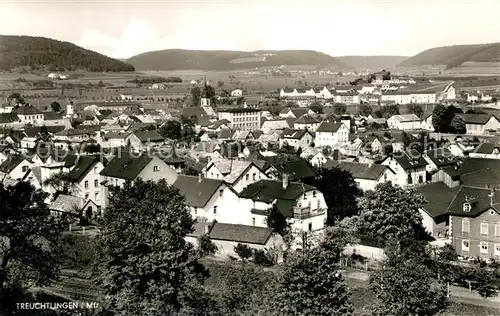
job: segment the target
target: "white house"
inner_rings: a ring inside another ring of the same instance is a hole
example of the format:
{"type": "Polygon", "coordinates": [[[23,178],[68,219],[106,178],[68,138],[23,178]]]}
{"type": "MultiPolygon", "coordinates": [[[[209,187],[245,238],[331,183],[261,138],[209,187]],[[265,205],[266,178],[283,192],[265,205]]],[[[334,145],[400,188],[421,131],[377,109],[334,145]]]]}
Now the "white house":
{"type": "Polygon", "coordinates": [[[280,143],[280,148],[286,145],[290,146],[297,150],[300,148],[303,150],[311,146],[314,140],[314,136],[308,130],[302,129],[299,130],[295,129],[288,129],[284,130],[279,139],[280,143]]]}
{"type": "Polygon", "coordinates": [[[386,165],[376,164],[368,164],[352,162],[330,160],[322,167],[326,168],[337,167],[343,170],[349,171],[352,175],[359,188],[364,191],[374,190],[377,185],[381,183],[387,183],[389,182],[394,183],[396,177],[396,173],[390,167],[386,165]]]}
{"type": "Polygon", "coordinates": [[[404,130],[411,130],[420,129],[421,127],[421,120],[417,115],[413,114],[405,114],[403,115],[394,115],[390,117],[387,121],[388,127],[393,129],[404,130]]]}
{"type": "Polygon", "coordinates": [[[414,151],[410,151],[406,152],[395,153],[386,157],[380,164],[388,166],[395,172],[394,184],[404,187],[410,186],[418,184],[422,184],[426,182],[426,169],[427,163],[421,154],[414,151]]]}
{"type": "Polygon", "coordinates": [[[70,170],[67,175],[72,182],[72,195],[83,198],[85,201],[91,199],[97,206],[101,205],[101,191],[100,184],[101,180],[100,173],[104,168],[105,159],[95,156],[79,156],[70,170]]]}
{"type": "Polygon", "coordinates": [[[108,186],[117,186],[122,187],[127,180],[132,181],[138,178],[140,178],[145,181],[151,180],[156,181],[164,179],[171,185],[176,181],[178,176],[175,170],[158,157],[144,154],[143,155],[139,155],[127,152],[122,152],[110,160],[106,166],[100,173],[101,177],[101,206],[104,210],[108,204],[109,191],[108,186]]]}
{"type": "Polygon", "coordinates": [[[486,135],[500,131],[500,122],[495,115],[487,114],[466,113],[464,114],[456,114],[462,117],[465,121],[466,125],[466,133],[474,135],[486,135]]]}
{"type": "Polygon", "coordinates": [[[192,216],[200,222],[211,222],[215,220],[223,222],[225,219],[220,217],[220,213],[218,211],[219,204],[224,200],[226,203],[230,201],[235,202],[238,198],[237,193],[222,179],[203,178],[201,174],[198,176],[179,175],[173,186],[177,188],[186,198],[186,203],[190,210],[192,216]]]}
{"type": "Polygon", "coordinates": [[[203,176],[206,178],[223,180],[230,185],[236,192],[240,192],[248,185],[264,179],[269,179],[269,176],[256,166],[253,162],[244,160],[225,159],[212,159],[202,171],[203,176]]]}
{"type": "Polygon", "coordinates": [[[42,124],[44,120],[44,116],[42,112],[36,108],[32,106],[28,105],[24,105],[26,106],[22,106],[15,110],[15,112],[18,116],[21,121],[25,124],[41,125],[42,124]]]}
{"type": "Polygon", "coordinates": [[[349,141],[349,128],[343,123],[322,122],[318,127],[315,132],[315,137],[314,142],[316,147],[328,146],[333,147],[340,143],[345,143],[349,141]]]}
{"type": "Polygon", "coordinates": [[[241,97],[243,95],[243,91],[240,89],[235,89],[231,91],[231,96],[234,97],[241,97]]]}
{"type": "Polygon", "coordinates": [[[12,155],[5,160],[0,166],[0,175],[2,179],[7,177],[8,178],[16,180],[20,180],[23,179],[27,172],[33,167],[33,163],[26,159],[20,155],[12,155]]]}
{"type": "Polygon", "coordinates": [[[282,130],[286,129],[293,128],[293,123],[290,121],[294,119],[286,119],[268,120],[264,121],[260,129],[264,134],[266,134],[274,130],[282,130]]]}
{"type": "Polygon", "coordinates": [[[424,118],[421,122],[421,129],[429,131],[434,131],[434,127],[432,123],[432,114],[430,114],[425,117],[424,118]]]}
{"type": "Polygon", "coordinates": [[[296,129],[300,129],[312,131],[315,131],[318,127],[320,123],[319,120],[312,116],[307,114],[305,114],[297,119],[294,123],[294,128],[296,129]]]}
{"type": "MultiPolygon", "coordinates": [[[[235,205],[227,205],[227,208],[220,210],[225,214],[233,214],[229,222],[229,216],[220,218],[222,222],[263,227],[267,227],[266,220],[270,209],[274,206],[286,217],[291,226],[292,232],[311,232],[311,234],[323,233],[327,216],[326,211],[327,207],[322,193],[315,188],[306,184],[295,182],[289,182],[287,174],[284,174],[282,181],[276,180],[262,180],[252,184],[245,188],[239,195],[238,203],[235,205]]],[[[299,234],[295,240],[298,242],[297,247],[301,247],[299,234]]]]}

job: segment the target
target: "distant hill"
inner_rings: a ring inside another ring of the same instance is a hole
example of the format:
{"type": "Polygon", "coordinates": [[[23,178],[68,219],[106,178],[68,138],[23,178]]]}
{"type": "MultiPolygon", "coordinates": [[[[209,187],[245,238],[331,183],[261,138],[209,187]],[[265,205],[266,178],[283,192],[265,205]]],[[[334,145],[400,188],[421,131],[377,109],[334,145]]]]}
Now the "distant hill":
{"type": "Polygon", "coordinates": [[[244,69],[268,66],[295,65],[344,66],[335,58],[323,53],[307,50],[288,50],[278,51],[264,50],[251,52],[214,50],[215,51],[199,50],[193,50],[169,49],[168,50],[156,51],[143,53],[130,58],[126,61],[131,64],[138,70],[187,70],[191,69],[208,70],[227,70],[244,69]]]}
{"type": "Polygon", "coordinates": [[[402,62],[399,66],[410,66],[433,65],[446,65],[447,69],[459,66],[464,63],[469,61],[478,62],[500,62],[500,43],[491,43],[489,44],[461,45],[448,46],[433,48],[422,52],[402,62]]]}
{"type": "Polygon", "coordinates": [[[338,56],[337,59],[348,66],[354,69],[368,69],[372,70],[377,71],[384,69],[390,69],[394,68],[402,62],[408,58],[408,56],[338,56]]]}
{"type": "Polygon", "coordinates": [[[108,71],[134,71],[134,66],[123,62],[83,48],[68,42],[60,41],[42,37],[20,36],[10,36],[0,35],[0,70],[9,70],[21,67],[29,67],[33,69],[48,68],[49,71],[78,70],[84,70],[97,72],[108,71]]]}

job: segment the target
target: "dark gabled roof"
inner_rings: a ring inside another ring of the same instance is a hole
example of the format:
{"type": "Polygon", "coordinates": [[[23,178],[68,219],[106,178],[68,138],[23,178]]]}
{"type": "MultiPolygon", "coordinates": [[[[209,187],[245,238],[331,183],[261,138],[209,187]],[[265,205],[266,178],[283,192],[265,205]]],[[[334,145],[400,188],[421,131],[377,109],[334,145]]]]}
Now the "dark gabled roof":
{"type": "Polygon", "coordinates": [[[41,114],[42,112],[38,109],[32,106],[26,105],[27,106],[22,106],[15,110],[14,112],[19,115],[28,115],[41,114]]]}
{"type": "Polygon", "coordinates": [[[5,173],[9,173],[13,170],[21,163],[25,160],[22,156],[18,155],[11,155],[13,156],[9,156],[0,166],[0,171],[5,173]]]}
{"type": "Polygon", "coordinates": [[[295,122],[295,124],[315,124],[319,123],[319,121],[311,115],[305,114],[298,118],[295,122]]]}
{"type": "Polygon", "coordinates": [[[229,125],[230,123],[230,121],[226,119],[221,119],[223,120],[218,120],[214,122],[210,125],[209,126],[210,128],[215,129],[216,129],[223,125],[229,125]]]}
{"type": "Polygon", "coordinates": [[[232,130],[228,129],[221,129],[218,133],[217,138],[222,139],[231,139],[233,134],[234,134],[232,130]]]}
{"type": "Polygon", "coordinates": [[[213,240],[220,240],[236,242],[241,243],[254,244],[265,245],[269,239],[272,235],[273,231],[271,228],[245,225],[220,223],[215,222],[210,230],[209,234],[209,238],[213,240]]]}
{"type": "Polygon", "coordinates": [[[316,130],[316,132],[337,132],[342,125],[344,123],[337,122],[339,123],[329,122],[322,122],[318,127],[316,130]]]}
{"type": "Polygon", "coordinates": [[[372,164],[372,165],[354,162],[338,161],[334,160],[330,160],[324,164],[323,168],[328,168],[337,167],[343,170],[349,171],[355,179],[378,180],[386,169],[394,173],[394,171],[389,167],[384,165],[376,164],[372,164]]]}
{"type": "Polygon", "coordinates": [[[463,186],[462,185],[451,203],[448,208],[448,213],[455,216],[475,217],[481,214],[485,211],[492,207],[498,212],[500,204],[500,194],[493,194],[493,203],[491,206],[491,200],[489,196],[491,192],[489,189],[483,188],[475,188],[463,186]],[[464,212],[463,205],[467,200],[465,200],[468,198],[472,199],[470,212],[464,212]]]}
{"type": "Polygon", "coordinates": [[[483,187],[494,184],[500,183],[500,160],[496,159],[470,158],[466,158],[460,166],[455,172],[459,175],[461,183],[466,186],[483,187]]]}
{"type": "Polygon", "coordinates": [[[409,152],[391,154],[387,159],[391,157],[405,170],[418,168],[425,167],[427,164],[426,160],[423,158],[422,154],[419,153],[415,151],[407,151],[409,152]]]}
{"type": "Polygon", "coordinates": [[[285,129],[281,135],[281,138],[286,139],[295,139],[299,140],[303,138],[305,135],[307,133],[311,135],[311,133],[306,130],[300,129],[285,129]]]}
{"type": "Polygon", "coordinates": [[[149,130],[145,131],[138,131],[134,132],[134,135],[142,142],[160,142],[164,141],[164,139],[157,131],[153,130],[149,130]]]}
{"type": "Polygon", "coordinates": [[[192,207],[196,207],[203,208],[217,191],[217,189],[225,182],[222,180],[203,178],[200,181],[199,177],[195,176],[179,175],[173,186],[177,188],[186,198],[187,204],[192,207]]]}
{"type": "Polygon", "coordinates": [[[500,148],[499,144],[495,143],[492,143],[486,142],[478,145],[473,151],[473,153],[484,154],[492,154],[495,149],[500,149],[500,148]]]}
{"type": "Polygon", "coordinates": [[[290,182],[286,188],[286,189],[283,188],[283,184],[281,180],[260,180],[260,181],[253,183],[249,185],[239,194],[240,198],[246,198],[267,203],[274,201],[275,199],[290,200],[294,201],[299,197],[306,191],[314,190],[315,188],[309,185],[297,182],[290,182]]]}
{"type": "Polygon", "coordinates": [[[54,112],[44,112],[42,113],[44,116],[44,120],[59,120],[63,118],[61,114],[54,112]]]}
{"type": "MultiPolygon", "coordinates": [[[[293,108],[289,110],[290,111],[291,111],[295,117],[296,118],[298,118],[308,113],[309,111],[309,109],[307,108],[293,108]]],[[[288,111],[287,112],[284,113],[288,113],[288,111]]]]}
{"type": "Polygon", "coordinates": [[[454,165],[458,163],[458,158],[453,156],[450,150],[446,148],[436,148],[438,149],[434,149],[426,151],[425,153],[430,160],[438,167],[442,167],[450,165],[454,165]]]}
{"type": "Polygon", "coordinates": [[[20,122],[20,120],[16,113],[0,113],[0,123],[5,124],[7,123],[20,122]]]}
{"type": "Polygon", "coordinates": [[[440,216],[447,214],[448,207],[451,203],[459,190],[459,187],[451,188],[442,182],[433,183],[418,187],[416,190],[416,192],[423,195],[428,202],[422,208],[433,218],[437,218],[440,216]]]}
{"type": "Polygon", "coordinates": [[[483,125],[487,123],[490,119],[492,117],[496,118],[497,120],[496,116],[489,114],[466,113],[461,113],[456,115],[463,117],[467,125],[468,124],[479,124],[483,125]]]}
{"type": "Polygon", "coordinates": [[[69,171],[67,175],[74,182],[80,182],[85,176],[92,168],[93,166],[99,162],[99,157],[93,156],[79,156],[79,157],[75,162],[76,166],[75,164],[74,168],[69,171]]]}
{"type": "Polygon", "coordinates": [[[273,157],[262,157],[262,159],[267,161],[271,165],[281,174],[288,174],[289,178],[291,181],[308,178],[317,176],[314,170],[305,160],[301,159],[297,159],[286,161],[283,165],[277,156],[273,157]]]}
{"type": "MultiPolygon", "coordinates": [[[[42,131],[44,127],[42,126],[32,126],[34,127],[25,128],[25,132],[28,137],[35,137],[41,134],[42,131]]],[[[65,126],[45,126],[46,131],[50,134],[54,134],[61,131],[65,129],[65,126]]]]}
{"type": "Polygon", "coordinates": [[[123,179],[128,180],[134,180],[140,173],[154,158],[145,154],[140,156],[131,155],[129,152],[120,152],[120,154],[112,159],[105,168],[101,171],[100,175],[111,177],[123,179]]]}

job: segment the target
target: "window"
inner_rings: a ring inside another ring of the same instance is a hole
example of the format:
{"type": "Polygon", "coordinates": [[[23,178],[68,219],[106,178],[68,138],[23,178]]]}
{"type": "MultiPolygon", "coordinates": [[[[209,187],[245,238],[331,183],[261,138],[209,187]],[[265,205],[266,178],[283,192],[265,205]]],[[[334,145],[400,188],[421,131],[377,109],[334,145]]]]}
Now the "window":
{"type": "Polygon", "coordinates": [[[99,192],[95,192],[95,197],[94,201],[99,201],[100,199],[100,197],[99,192]]]}
{"type": "Polygon", "coordinates": [[[313,198],[317,197],[316,196],[316,191],[313,191],[313,198]]]}
{"type": "Polygon", "coordinates": [[[488,252],[488,242],[480,242],[480,252],[483,254],[487,254],[488,252]]]}
{"type": "Polygon", "coordinates": [[[85,200],[88,200],[89,199],[89,195],[87,192],[85,195],[85,200]]]}
{"type": "Polygon", "coordinates": [[[387,173],[384,173],[384,181],[387,182],[388,177],[387,173]]]}
{"type": "Polygon", "coordinates": [[[495,226],[495,235],[496,237],[500,237],[500,223],[496,223],[495,226]]]}
{"type": "Polygon", "coordinates": [[[303,198],[306,199],[307,199],[307,193],[304,193],[303,198]]]}
{"type": "Polygon", "coordinates": [[[222,197],[223,195],[223,190],[221,190],[223,189],[219,190],[219,196],[222,197]]]}
{"type": "Polygon", "coordinates": [[[419,176],[418,181],[418,183],[423,183],[423,177],[421,176],[419,176]]]}
{"type": "Polygon", "coordinates": [[[469,203],[464,203],[463,206],[463,211],[466,212],[470,212],[471,208],[471,204],[469,203]]]}
{"type": "Polygon", "coordinates": [[[87,188],[89,187],[89,182],[87,181],[84,182],[84,187],[87,188]]]}
{"type": "Polygon", "coordinates": [[[496,256],[500,256],[500,244],[495,244],[495,254],[496,256]]]}
{"type": "Polygon", "coordinates": [[[196,208],[195,206],[194,211],[195,217],[197,214],[197,206],[196,208]]]}
{"type": "Polygon", "coordinates": [[[252,217],[252,226],[255,226],[255,217],[252,217]]]}
{"type": "Polygon", "coordinates": [[[481,223],[480,230],[481,235],[488,235],[489,231],[488,233],[489,228],[488,225],[489,227],[488,223],[481,223]]]}
{"type": "Polygon", "coordinates": [[[154,172],[158,172],[159,171],[159,167],[158,166],[154,166],[153,169],[154,172]]]}
{"type": "Polygon", "coordinates": [[[311,204],[312,204],[310,200],[308,203],[308,207],[311,208],[311,204]]]}
{"type": "Polygon", "coordinates": [[[99,187],[99,182],[96,178],[94,181],[94,187],[97,187],[95,188],[99,187]]]}
{"type": "Polygon", "coordinates": [[[470,247],[470,241],[468,240],[463,240],[462,243],[462,251],[468,252],[470,247]]]}
{"type": "Polygon", "coordinates": [[[462,222],[462,233],[469,233],[470,229],[470,221],[467,219],[463,219],[462,222]]]}
{"type": "Polygon", "coordinates": [[[255,182],[256,178],[256,173],[253,173],[252,176],[252,178],[255,182]]]}
{"type": "Polygon", "coordinates": [[[27,166],[23,166],[22,168],[22,172],[27,172],[28,168],[27,166]]]}
{"type": "Polygon", "coordinates": [[[308,230],[311,231],[312,231],[312,223],[311,221],[308,225],[308,230]]]}
{"type": "Polygon", "coordinates": [[[321,203],[319,199],[317,201],[317,209],[320,209],[321,207],[321,203]]]}
{"type": "Polygon", "coordinates": [[[97,174],[98,172],[98,167],[94,167],[94,173],[97,174]]]}
{"type": "Polygon", "coordinates": [[[248,181],[249,179],[249,174],[246,174],[245,176],[245,180],[248,181]]]}
{"type": "Polygon", "coordinates": [[[213,214],[215,215],[217,212],[217,206],[214,206],[213,209],[213,214]]]}

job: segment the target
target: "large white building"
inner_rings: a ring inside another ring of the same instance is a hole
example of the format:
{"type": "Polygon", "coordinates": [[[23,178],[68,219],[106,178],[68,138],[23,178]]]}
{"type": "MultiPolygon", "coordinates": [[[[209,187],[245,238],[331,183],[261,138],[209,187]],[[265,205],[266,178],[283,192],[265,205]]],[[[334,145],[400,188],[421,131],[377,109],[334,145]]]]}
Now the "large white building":
{"type": "Polygon", "coordinates": [[[218,110],[218,119],[221,120],[225,119],[229,121],[230,128],[244,130],[256,130],[261,128],[262,111],[260,109],[248,108],[233,108],[231,109],[224,109],[218,110]]]}
{"type": "Polygon", "coordinates": [[[391,102],[397,104],[427,104],[436,103],[436,93],[432,91],[425,92],[420,92],[408,90],[398,90],[394,91],[385,91],[381,96],[381,102],[384,103],[391,102]]]}

